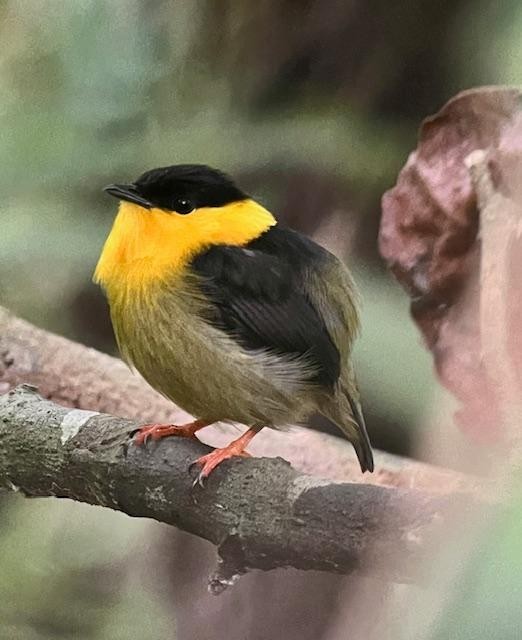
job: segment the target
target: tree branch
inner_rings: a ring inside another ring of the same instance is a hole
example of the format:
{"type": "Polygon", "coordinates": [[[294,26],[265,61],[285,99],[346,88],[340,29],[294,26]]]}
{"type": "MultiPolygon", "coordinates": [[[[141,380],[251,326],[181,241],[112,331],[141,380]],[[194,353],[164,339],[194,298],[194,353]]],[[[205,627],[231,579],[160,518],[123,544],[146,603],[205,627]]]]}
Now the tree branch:
{"type": "MultiPolygon", "coordinates": [[[[38,328],[0,308],[0,395],[22,383],[35,385],[43,397],[70,407],[107,413],[145,422],[176,422],[186,420],[186,414],[156,392],[138,376],[134,374],[119,360],[38,328]]],[[[394,487],[414,488],[444,494],[475,489],[476,482],[463,474],[377,451],[375,473],[362,475],[351,445],[345,440],[307,429],[295,427],[290,434],[266,429],[256,436],[248,449],[256,456],[281,456],[300,471],[339,481],[363,482],[394,487]]],[[[237,436],[237,429],[231,426],[207,427],[201,434],[211,445],[218,446],[237,436]]]]}
{"type": "Polygon", "coordinates": [[[298,568],[347,573],[357,569],[400,581],[409,580],[429,546],[427,542],[444,521],[449,500],[416,491],[346,483],[334,483],[298,473],[283,459],[252,458],[226,462],[211,475],[205,488],[193,487],[188,468],[192,461],[209,450],[207,446],[192,440],[171,438],[139,449],[132,444],[131,436],[138,426],[137,422],[102,414],[63,407],[41,398],[31,386],[23,385],[0,398],[0,483],[30,496],[58,496],[112,508],[134,516],[154,518],[204,538],[217,545],[223,562],[212,583],[215,592],[220,590],[248,569],[268,569],[290,566],[298,568]],[[390,566],[388,559],[397,556],[401,558],[400,566],[390,566]]]}
{"type": "MultiPolygon", "coordinates": [[[[340,439],[297,427],[290,435],[263,429],[250,448],[256,456],[281,454],[301,471],[312,471],[317,477],[300,474],[282,459],[250,459],[227,461],[212,474],[205,489],[193,488],[188,468],[192,461],[210,450],[200,442],[172,438],[140,449],[131,444],[131,433],[144,421],[183,421],[184,414],[133,374],[120,361],[36,328],[0,309],[0,394],[0,452],[0,486],[22,490],[26,495],[65,497],[122,511],[133,516],[150,517],[192,533],[217,545],[222,561],[210,587],[218,593],[239,574],[251,568],[267,569],[286,566],[346,573],[357,569],[398,581],[410,581],[421,558],[427,554],[438,530],[452,521],[447,510],[454,504],[464,507],[458,496],[476,490],[477,482],[461,474],[377,452],[377,474],[361,476],[350,445],[340,439]],[[37,385],[45,400],[29,385],[12,390],[21,383],[37,385]],[[391,558],[400,558],[400,564],[392,565],[391,558]]],[[[234,430],[215,427],[210,437],[214,446],[229,439],[234,430]]]]}

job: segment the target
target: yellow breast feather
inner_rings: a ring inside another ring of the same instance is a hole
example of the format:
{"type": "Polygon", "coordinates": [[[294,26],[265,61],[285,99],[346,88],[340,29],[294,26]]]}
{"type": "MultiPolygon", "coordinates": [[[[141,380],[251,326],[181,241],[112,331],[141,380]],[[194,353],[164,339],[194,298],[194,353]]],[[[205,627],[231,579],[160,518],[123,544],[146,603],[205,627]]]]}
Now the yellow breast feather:
{"type": "Polygon", "coordinates": [[[202,207],[187,215],[155,208],[149,209],[127,202],[121,202],[117,217],[105,244],[94,274],[94,281],[102,285],[109,293],[123,289],[127,291],[139,289],[182,272],[191,258],[214,244],[244,245],[258,237],[277,222],[272,214],[254,200],[247,199],[219,207],[202,207]]]}

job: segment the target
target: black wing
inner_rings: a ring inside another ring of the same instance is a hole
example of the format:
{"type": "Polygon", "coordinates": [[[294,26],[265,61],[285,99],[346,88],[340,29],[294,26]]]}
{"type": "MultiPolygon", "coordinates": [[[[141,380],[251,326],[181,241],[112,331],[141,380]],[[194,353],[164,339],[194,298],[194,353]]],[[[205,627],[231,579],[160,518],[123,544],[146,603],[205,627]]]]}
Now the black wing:
{"type": "Polygon", "coordinates": [[[222,245],[212,247],[192,261],[192,269],[200,278],[200,284],[206,297],[211,303],[212,317],[207,319],[225,331],[247,349],[266,349],[286,355],[306,355],[309,361],[316,369],[314,381],[327,387],[332,387],[338,379],[340,371],[340,358],[339,353],[326,328],[323,319],[304,292],[301,279],[305,277],[304,266],[314,259],[323,258],[322,249],[310,241],[306,245],[311,251],[316,248],[315,255],[304,255],[301,249],[297,254],[284,238],[270,231],[246,247],[222,245]]]}

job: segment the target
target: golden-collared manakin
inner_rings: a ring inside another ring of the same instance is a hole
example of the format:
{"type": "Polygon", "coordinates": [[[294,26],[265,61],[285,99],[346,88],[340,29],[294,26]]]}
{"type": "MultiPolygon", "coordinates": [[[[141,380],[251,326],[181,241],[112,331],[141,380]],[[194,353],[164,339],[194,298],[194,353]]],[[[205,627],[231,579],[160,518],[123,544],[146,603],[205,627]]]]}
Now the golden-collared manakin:
{"type": "Polygon", "coordinates": [[[351,357],[352,344],[359,328],[356,290],[349,272],[339,259],[311,240],[281,225],[267,209],[244,193],[227,175],[203,165],[177,165],[147,171],[131,184],[112,184],[104,190],[120,200],[119,210],[93,276],[108,296],[114,330],[122,358],[141,373],[149,384],[195,417],[195,422],[185,425],[148,425],[141,428],[133,440],[137,444],[171,435],[194,437],[198,430],[218,421],[241,423],[249,429],[230,445],[197,459],[200,483],[223,460],[243,453],[248,442],[263,427],[279,428],[306,421],[313,413],[320,413],[338,426],[353,444],[363,472],[374,468],[372,452],[363,417],[351,357]]]}

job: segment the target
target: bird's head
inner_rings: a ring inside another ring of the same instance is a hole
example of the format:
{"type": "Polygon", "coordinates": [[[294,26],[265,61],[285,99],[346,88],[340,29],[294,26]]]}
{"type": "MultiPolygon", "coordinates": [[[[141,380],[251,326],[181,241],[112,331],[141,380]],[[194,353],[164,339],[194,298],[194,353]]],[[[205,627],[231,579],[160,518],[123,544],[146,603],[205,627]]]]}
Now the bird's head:
{"type": "Polygon", "coordinates": [[[114,184],[107,186],[104,190],[121,201],[128,202],[148,210],[157,209],[180,215],[189,215],[200,209],[221,208],[230,204],[247,200],[248,196],[236,186],[230,178],[220,171],[204,165],[176,165],[149,170],[142,175],[131,184],[114,184]]]}
{"type": "Polygon", "coordinates": [[[126,267],[140,265],[144,273],[164,273],[167,269],[182,268],[193,257],[215,244],[244,245],[258,237],[276,223],[272,214],[242,191],[226,174],[205,165],[176,165],[148,171],[129,184],[112,184],[104,188],[106,192],[120,200],[119,212],[97,268],[95,278],[102,282],[111,274],[126,267]]]}

